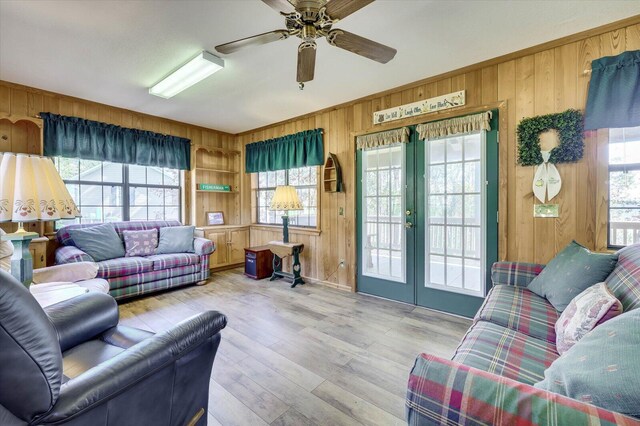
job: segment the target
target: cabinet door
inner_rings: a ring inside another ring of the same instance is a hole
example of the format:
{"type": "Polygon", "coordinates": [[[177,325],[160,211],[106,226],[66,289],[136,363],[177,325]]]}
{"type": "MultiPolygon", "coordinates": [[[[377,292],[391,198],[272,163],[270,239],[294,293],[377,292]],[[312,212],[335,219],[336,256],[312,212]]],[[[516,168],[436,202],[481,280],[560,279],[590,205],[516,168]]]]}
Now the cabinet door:
{"type": "Polygon", "coordinates": [[[240,229],[238,230],[233,230],[229,231],[229,264],[243,263],[245,255],[244,248],[249,246],[249,229],[240,229]]]}
{"type": "Polygon", "coordinates": [[[32,256],[33,260],[33,269],[38,269],[46,267],[46,240],[44,241],[32,241],[29,247],[29,250],[32,256]]]}
{"type": "Polygon", "coordinates": [[[227,231],[215,231],[207,232],[205,235],[206,238],[214,242],[215,246],[215,251],[211,254],[210,259],[210,268],[216,268],[225,265],[229,263],[227,238],[227,231]]]}

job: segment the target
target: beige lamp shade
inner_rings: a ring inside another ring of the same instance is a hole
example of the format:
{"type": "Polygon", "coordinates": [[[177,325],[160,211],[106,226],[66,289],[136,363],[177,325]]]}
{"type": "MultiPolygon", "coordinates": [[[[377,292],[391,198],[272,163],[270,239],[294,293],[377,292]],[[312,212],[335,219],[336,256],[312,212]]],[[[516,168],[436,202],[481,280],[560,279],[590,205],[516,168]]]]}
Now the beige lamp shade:
{"type": "Polygon", "coordinates": [[[303,206],[299,198],[295,187],[291,186],[277,186],[270,207],[271,210],[283,210],[287,211],[292,210],[303,210],[303,206]]]}
{"type": "Polygon", "coordinates": [[[19,222],[50,221],[80,217],[80,213],[74,201],[50,158],[24,154],[0,153],[0,222],[19,222]]]}

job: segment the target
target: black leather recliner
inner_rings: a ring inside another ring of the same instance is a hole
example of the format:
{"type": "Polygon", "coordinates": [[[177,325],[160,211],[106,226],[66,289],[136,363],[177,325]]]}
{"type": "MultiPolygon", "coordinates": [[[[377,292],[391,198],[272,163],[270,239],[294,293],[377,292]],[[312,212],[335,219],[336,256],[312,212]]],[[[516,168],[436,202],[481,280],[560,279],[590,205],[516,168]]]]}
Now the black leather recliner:
{"type": "Polygon", "coordinates": [[[226,326],[226,316],[214,311],[204,312],[177,324],[171,329],[157,334],[118,325],[118,308],[114,299],[107,294],[90,293],[53,305],[43,310],[25,287],[7,273],[0,271],[0,426],[61,424],[70,425],[206,425],[209,383],[213,361],[220,342],[220,330],[226,326]]]}

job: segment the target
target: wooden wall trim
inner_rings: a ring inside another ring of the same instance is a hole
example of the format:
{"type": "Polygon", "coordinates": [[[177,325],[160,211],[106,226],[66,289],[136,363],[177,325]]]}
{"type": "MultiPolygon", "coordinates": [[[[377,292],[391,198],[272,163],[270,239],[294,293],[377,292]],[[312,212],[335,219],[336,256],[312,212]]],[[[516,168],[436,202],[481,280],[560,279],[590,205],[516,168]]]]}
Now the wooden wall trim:
{"type": "MultiPolygon", "coordinates": [[[[243,136],[270,128],[338,109],[349,107],[362,102],[371,100],[411,89],[457,75],[471,72],[510,61],[575,42],[584,40],[626,27],[640,24],[640,14],[600,26],[567,36],[510,53],[454,70],[429,77],[413,82],[342,103],[274,123],[238,133],[237,136],[243,136]]],[[[590,69],[590,63],[589,67],[584,69],[590,69]]]]}
{"type": "Polygon", "coordinates": [[[97,107],[112,108],[124,112],[156,120],[160,119],[168,123],[183,126],[188,126],[192,128],[210,132],[214,132],[232,137],[236,136],[235,134],[224,132],[219,130],[185,122],[183,122],[159,116],[156,116],[117,106],[96,102],[90,100],[67,95],[41,89],[7,81],[0,79],[0,85],[3,85],[12,88],[26,91],[32,94],[38,94],[43,96],[58,97],[63,97],[67,100],[73,102],[89,103],[97,107]]]}

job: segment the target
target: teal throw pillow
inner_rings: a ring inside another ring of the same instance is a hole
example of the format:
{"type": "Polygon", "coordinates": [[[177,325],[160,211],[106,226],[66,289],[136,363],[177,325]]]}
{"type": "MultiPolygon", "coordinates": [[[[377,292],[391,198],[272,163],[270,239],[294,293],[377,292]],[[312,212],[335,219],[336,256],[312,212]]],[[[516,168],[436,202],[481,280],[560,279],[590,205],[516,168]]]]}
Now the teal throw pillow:
{"type": "Polygon", "coordinates": [[[541,272],[526,288],[538,295],[547,299],[557,311],[562,312],[574,298],[588,288],[605,280],[617,264],[618,254],[607,254],[593,253],[579,244],[573,241],[550,261],[541,272]]]}
{"type": "Polygon", "coordinates": [[[599,325],[587,334],[566,352],[554,361],[545,372],[545,378],[534,386],[612,411],[640,418],[640,370],[638,360],[638,353],[640,346],[640,308],[625,313],[599,325]]]}
{"type": "Polygon", "coordinates": [[[187,253],[194,253],[194,236],[195,226],[175,226],[173,227],[164,227],[159,229],[159,242],[156,250],[156,254],[187,253]]]}
{"type": "Polygon", "coordinates": [[[70,229],[69,234],[75,246],[89,255],[96,262],[107,260],[115,258],[125,257],[125,250],[122,242],[113,225],[109,223],[83,228],[70,229]]]}

